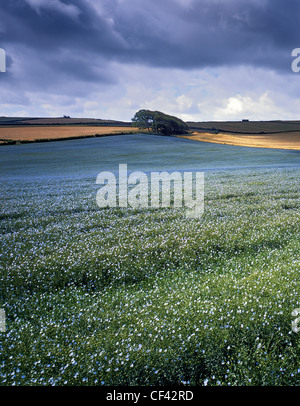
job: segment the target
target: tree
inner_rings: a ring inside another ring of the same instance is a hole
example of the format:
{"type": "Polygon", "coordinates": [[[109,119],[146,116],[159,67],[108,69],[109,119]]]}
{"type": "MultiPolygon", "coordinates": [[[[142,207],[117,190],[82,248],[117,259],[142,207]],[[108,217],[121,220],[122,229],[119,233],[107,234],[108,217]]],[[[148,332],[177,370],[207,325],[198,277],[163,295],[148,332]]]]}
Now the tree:
{"type": "Polygon", "coordinates": [[[132,119],[132,125],[137,127],[143,129],[147,128],[148,132],[150,132],[153,124],[153,115],[151,111],[142,109],[143,110],[139,110],[132,119]]]}
{"type": "Polygon", "coordinates": [[[148,132],[161,134],[166,135],[187,133],[189,129],[186,123],[180,119],[174,116],[168,115],[164,113],[157,111],[152,111],[143,109],[138,111],[132,119],[132,125],[142,129],[147,129],[148,132]]]}

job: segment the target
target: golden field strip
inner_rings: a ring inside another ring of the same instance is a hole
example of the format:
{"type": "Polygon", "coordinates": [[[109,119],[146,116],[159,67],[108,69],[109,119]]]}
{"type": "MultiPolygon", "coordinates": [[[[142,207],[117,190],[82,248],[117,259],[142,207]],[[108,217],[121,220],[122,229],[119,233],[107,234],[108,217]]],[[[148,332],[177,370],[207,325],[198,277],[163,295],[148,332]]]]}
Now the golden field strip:
{"type": "Polygon", "coordinates": [[[26,142],[45,141],[66,139],[93,136],[97,136],[114,135],[128,133],[138,132],[138,130],[130,127],[112,126],[80,126],[76,125],[60,126],[53,126],[24,126],[4,127],[0,127],[0,144],[15,142],[26,142]]]}
{"type": "MultiPolygon", "coordinates": [[[[218,123],[212,122],[210,123],[193,123],[189,134],[178,135],[180,137],[205,142],[249,147],[300,150],[300,122],[271,122],[241,123],[235,122],[218,123]],[[220,131],[217,134],[211,131],[193,127],[198,125],[211,127],[218,126],[220,131]],[[229,133],[230,129],[237,131],[234,133],[229,133]],[[290,131],[292,127],[296,131],[290,131]],[[249,131],[256,131],[257,133],[252,133],[249,131]],[[265,133],[258,133],[263,130],[265,133]]],[[[138,128],[134,128],[129,125],[111,125],[107,122],[108,125],[96,125],[102,120],[78,119],[36,119],[20,122],[16,125],[6,125],[0,126],[0,144],[20,143],[44,141],[65,140],[70,139],[87,137],[137,133],[142,132],[138,128]]]]}
{"type": "Polygon", "coordinates": [[[300,134],[299,130],[294,132],[287,132],[271,134],[235,134],[221,133],[215,134],[204,132],[193,132],[192,134],[179,136],[180,137],[199,141],[240,146],[251,147],[266,148],[281,149],[296,150],[300,150],[300,134]]]}

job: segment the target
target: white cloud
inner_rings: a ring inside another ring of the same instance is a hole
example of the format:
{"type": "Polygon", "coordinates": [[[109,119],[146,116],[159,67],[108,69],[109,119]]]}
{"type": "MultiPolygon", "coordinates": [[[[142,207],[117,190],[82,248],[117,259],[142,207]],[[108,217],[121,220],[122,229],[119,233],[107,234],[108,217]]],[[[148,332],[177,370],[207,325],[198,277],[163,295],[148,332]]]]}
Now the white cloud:
{"type": "Polygon", "coordinates": [[[217,110],[215,115],[219,117],[223,117],[230,120],[240,120],[242,117],[254,119],[265,117],[277,119],[281,116],[283,112],[281,108],[275,105],[274,101],[270,99],[268,92],[263,93],[254,98],[246,95],[243,96],[239,95],[233,97],[229,97],[226,102],[226,106],[217,110]]]}
{"type": "Polygon", "coordinates": [[[185,95],[184,94],[179,96],[176,99],[176,101],[178,105],[179,111],[181,111],[183,113],[190,109],[193,105],[193,100],[185,95]]]}
{"type": "Polygon", "coordinates": [[[130,121],[136,111],[143,108],[162,111],[168,114],[176,115],[186,121],[208,121],[239,120],[247,118],[253,120],[298,119],[300,108],[300,74],[281,75],[271,71],[246,67],[225,68],[196,70],[187,70],[154,68],[131,64],[126,65],[115,62],[106,64],[105,70],[112,72],[118,77],[118,81],[113,81],[109,84],[90,82],[65,81],[62,89],[55,87],[37,91],[23,89],[22,95],[17,101],[9,87],[5,89],[5,81],[2,85],[2,92],[6,99],[6,105],[2,105],[2,115],[14,114],[13,105],[15,103],[15,112],[20,111],[26,102],[26,112],[32,116],[56,116],[69,115],[73,117],[90,117],[130,121]]]}

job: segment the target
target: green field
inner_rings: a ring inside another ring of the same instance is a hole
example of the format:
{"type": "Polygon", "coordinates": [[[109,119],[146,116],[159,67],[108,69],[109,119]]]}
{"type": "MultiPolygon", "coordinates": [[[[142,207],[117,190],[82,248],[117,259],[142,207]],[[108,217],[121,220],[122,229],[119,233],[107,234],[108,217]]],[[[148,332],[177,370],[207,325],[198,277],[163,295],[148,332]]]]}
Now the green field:
{"type": "Polygon", "coordinates": [[[284,121],[279,120],[275,121],[242,121],[212,122],[188,122],[190,129],[204,131],[217,131],[234,133],[243,134],[266,134],[281,133],[296,132],[300,131],[300,121],[284,121]]]}
{"type": "Polygon", "coordinates": [[[131,126],[131,123],[121,122],[122,121],[109,120],[97,119],[77,118],[63,117],[51,118],[29,117],[8,117],[2,116],[0,119],[0,128],[3,127],[18,126],[16,127],[40,126],[59,125],[59,126],[63,125],[94,126],[131,126]]]}
{"type": "Polygon", "coordinates": [[[292,331],[292,310],[300,307],[299,288],[300,247],[299,154],[206,144],[193,141],[155,137],[121,136],[116,145],[116,137],[92,140],[82,140],[36,145],[6,146],[1,149],[0,278],[0,306],[6,311],[6,333],[0,333],[0,385],[6,385],[226,385],[300,385],[300,335],[292,331]],[[112,170],[121,161],[146,171],[161,165],[161,169],[197,169],[205,171],[205,209],[202,219],[186,219],[184,208],[132,209],[111,208],[99,209],[95,198],[97,190],[94,173],[104,169],[112,170]],[[64,159],[59,173],[59,157],[64,159]]]}

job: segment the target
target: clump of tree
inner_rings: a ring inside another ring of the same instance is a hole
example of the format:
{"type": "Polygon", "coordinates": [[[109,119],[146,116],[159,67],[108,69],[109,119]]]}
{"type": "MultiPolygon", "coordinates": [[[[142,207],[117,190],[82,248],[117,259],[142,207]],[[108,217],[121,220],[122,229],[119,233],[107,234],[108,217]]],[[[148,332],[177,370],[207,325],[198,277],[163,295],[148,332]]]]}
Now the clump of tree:
{"type": "Polygon", "coordinates": [[[146,129],[150,133],[167,135],[176,134],[180,134],[187,133],[189,129],[188,125],[185,122],[178,118],[158,111],[152,111],[143,109],[138,111],[132,119],[132,125],[141,129],[146,129]]]}

